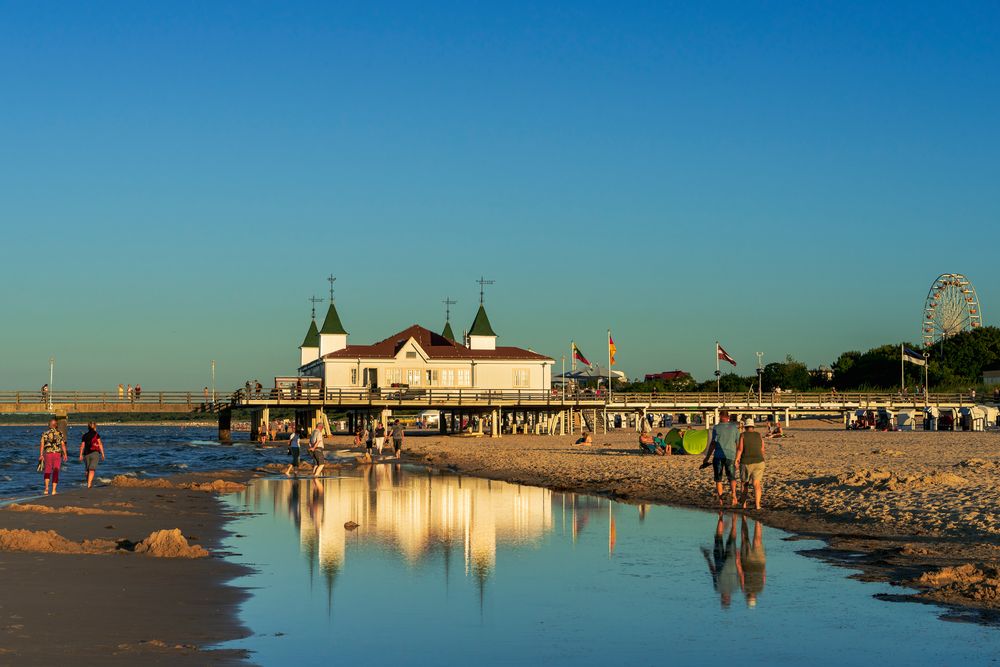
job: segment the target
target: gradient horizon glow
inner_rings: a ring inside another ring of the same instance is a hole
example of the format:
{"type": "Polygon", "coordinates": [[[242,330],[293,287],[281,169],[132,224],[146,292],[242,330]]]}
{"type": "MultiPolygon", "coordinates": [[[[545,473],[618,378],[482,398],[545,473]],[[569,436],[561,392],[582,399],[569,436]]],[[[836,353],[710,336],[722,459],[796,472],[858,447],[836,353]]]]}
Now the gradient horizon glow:
{"type": "Polygon", "coordinates": [[[326,275],[337,275],[337,306],[353,342],[373,342],[415,323],[440,331],[449,295],[456,335],[469,326],[478,302],[478,276],[493,278],[485,303],[501,344],[529,347],[559,360],[574,339],[590,360],[606,364],[606,329],[614,331],[618,366],[630,376],[680,367],[705,380],[712,373],[717,339],[750,375],[760,349],[766,363],[792,355],[812,366],[831,363],[841,351],[919,338],[921,310],[929,283],[941,272],[964,272],[976,285],[988,326],[999,311],[997,159],[1000,151],[1000,6],[995,3],[520,3],[0,2],[0,218],[3,230],[0,389],[35,389],[48,379],[48,358],[56,356],[56,389],[92,389],[139,382],[148,390],[201,388],[215,358],[220,389],[294,372],[313,294],[326,297],[326,275]]]}

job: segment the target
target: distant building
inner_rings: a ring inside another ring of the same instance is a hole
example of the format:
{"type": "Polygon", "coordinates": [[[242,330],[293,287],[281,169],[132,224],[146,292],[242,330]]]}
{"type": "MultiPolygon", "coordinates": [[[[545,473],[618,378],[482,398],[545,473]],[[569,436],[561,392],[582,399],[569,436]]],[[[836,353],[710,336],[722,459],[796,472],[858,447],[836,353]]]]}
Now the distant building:
{"type": "Polygon", "coordinates": [[[810,376],[817,379],[828,382],[832,380],[834,373],[830,367],[822,365],[809,371],[810,376]]]}
{"type": "Polygon", "coordinates": [[[673,382],[675,381],[691,379],[691,375],[687,372],[679,370],[648,374],[645,375],[645,382],[659,380],[666,382],[673,382]]]}
{"type": "Polygon", "coordinates": [[[1000,385],[1000,370],[988,370],[983,372],[982,376],[982,380],[983,384],[988,385],[1000,385]]]}
{"type": "Polygon", "coordinates": [[[326,389],[377,389],[403,386],[428,389],[547,390],[551,388],[553,359],[526,349],[496,345],[497,337],[482,304],[463,342],[455,341],[449,321],[440,335],[416,324],[372,344],[356,345],[348,343],[348,334],[333,303],[331,303],[322,327],[318,328],[313,320],[300,348],[300,376],[321,378],[326,389]]]}

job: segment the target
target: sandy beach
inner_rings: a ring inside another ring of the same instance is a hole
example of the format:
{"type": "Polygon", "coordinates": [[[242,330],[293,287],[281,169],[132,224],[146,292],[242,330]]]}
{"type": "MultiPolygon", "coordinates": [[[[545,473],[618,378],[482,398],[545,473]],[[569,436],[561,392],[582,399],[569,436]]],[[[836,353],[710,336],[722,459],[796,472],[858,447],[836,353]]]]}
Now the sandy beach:
{"type": "MultiPolygon", "coordinates": [[[[838,563],[863,568],[860,577],[913,585],[921,589],[916,599],[959,605],[978,620],[996,620],[991,612],[1000,609],[1000,520],[1000,432],[847,432],[838,422],[794,421],[786,439],[768,441],[763,509],[757,514],[767,523],[789,531],[826,540],[829,546],[818,554],[838,563]]],[[[632,502],[648,501],[717,510],[710,470],[698,470],[701,456],[639,457],[635,432],[620,431],[595,436],[593,447],[575,446],[576,436],[505,436],[501,439],[428,436],[407,438],[406,449],[409,457],[466,474],[566,490],[605,495],[632,502]]]]}
{"type": "Polygon", "coordinates": [[[117,484],[91,490],[72,489],[53,497],[40,497],[0,508],[0,571],[3,575],[4,594],[0,607],[0,664],[47,665],[64,663],[80,665],[153,664],[172,665],[243,664],[243,652],[204,649],[209,645],[246,634],[236,618],[237,606],[246,593],[225,583],[243,572],[243,568],[224,561],[219,550],[227,516],[216,492],[241,488],[245,474],[191,474],[166,480],[153,480],[153,485],[117,484]]]}

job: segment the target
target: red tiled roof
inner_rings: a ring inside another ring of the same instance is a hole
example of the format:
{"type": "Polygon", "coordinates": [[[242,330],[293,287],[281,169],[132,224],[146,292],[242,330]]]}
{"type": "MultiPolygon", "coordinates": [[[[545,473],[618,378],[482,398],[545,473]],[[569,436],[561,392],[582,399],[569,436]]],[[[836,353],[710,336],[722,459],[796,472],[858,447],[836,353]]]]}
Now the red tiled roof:
{"type": "Polygon", "coordinates": [[[659,380],[670,381],[690,377],[689,373],[679,370],[671,371],[650,374],[645,374],[645,380],[647,381],[659,379],[659,380]]]}
{"type": "Polygon", "coordinates": [[[413,338],[430,359],[482,360],[520,360],[543,361],[552,359],[543,355],[517,347],[499,346],[494,350],[472,350],[458,343],[449,340],[443,336],[418,325],[412,326],[372,345],[349,345],[344,349],[324,355],[323,359],[394,358],[409,339],[413,338]]]}

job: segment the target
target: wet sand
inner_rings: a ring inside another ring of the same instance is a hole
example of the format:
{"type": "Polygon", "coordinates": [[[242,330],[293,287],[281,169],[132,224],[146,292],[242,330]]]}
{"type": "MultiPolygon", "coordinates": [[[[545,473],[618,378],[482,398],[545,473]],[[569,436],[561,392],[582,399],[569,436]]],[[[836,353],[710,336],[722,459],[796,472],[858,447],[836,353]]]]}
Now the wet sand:
{"type": "Polygon", "coordinates": [[[208,645],[246,635],[236,616],[245,592],[225,584],[245,570],[222,559],[219,550],[227,516],[215,490],[203,485],[224,477],[229,483],[216,486],[226,492],[248,475],[211,473],[173,478],[168,486],[110,486],[91,490],[71,489],[54,497],[39,497],[0,510],[0,571],[4,592],[0,600],[0,664],[37,665],[67,664],[82,665],[218,665],[245,664],[243,652],[211,650],[208,645]]]}
{"type": "MultiPolygon", "coordinates": [[[[829,546],[815,553],[833,562],[861,568],[860,578],[912,584],[921,589],[915,598],[902,588],[899,594],[915,600],[960,605],[955,614],[995,623],[1000,606],[1000,433],[847,432],[841,424],[817,420],[793,422],[788,438],[768,441],[763,510],[753,513],[771,525],[806,536],[825,539],[829,546]]],[[[710,469],[698,470],[702,456],[639,456],[635,432],[620,431],[594,436],[594,446],[575,446],[576,436],[505,436],[500,439],[432,436],[407,437],[407,457],[462,473],[562,490],[605,495],[630,502],[648,501],[717,510],[710,469]]]]}

